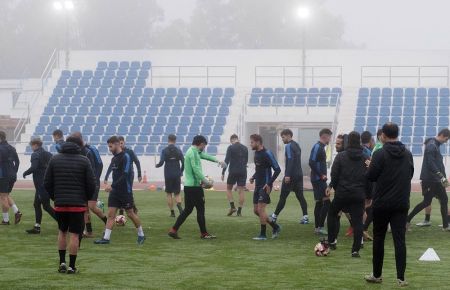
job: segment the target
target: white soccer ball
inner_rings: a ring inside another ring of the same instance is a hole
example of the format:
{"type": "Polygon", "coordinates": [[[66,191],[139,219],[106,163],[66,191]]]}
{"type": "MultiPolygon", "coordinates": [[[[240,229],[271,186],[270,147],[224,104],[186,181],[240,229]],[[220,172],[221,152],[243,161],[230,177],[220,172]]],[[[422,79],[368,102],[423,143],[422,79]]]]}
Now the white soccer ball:
{"type": "Polygon", "coordinates": [[[118,215],[115,219],[115,221],[116,225],[120,226],[124,226],[126,224],[127,220],[125,216],[123,215],[118,215]]]}
{"type": "Polygon", "coordinates": [[[205,185],[206,184],[202,184],[203,188],[207,189],[211,189],[212,188],[214,184],[214,180],[209,176],[205,176],[206,179],[208,180],[209,184],[205,185]]]}
{"type": "Polygon", "coordinates": [[[329,252],[330,252],[328,242],[326,241],[322,241],[315,245],[314,251],[316,256],[321,257],[328,256],[329,252]]]}

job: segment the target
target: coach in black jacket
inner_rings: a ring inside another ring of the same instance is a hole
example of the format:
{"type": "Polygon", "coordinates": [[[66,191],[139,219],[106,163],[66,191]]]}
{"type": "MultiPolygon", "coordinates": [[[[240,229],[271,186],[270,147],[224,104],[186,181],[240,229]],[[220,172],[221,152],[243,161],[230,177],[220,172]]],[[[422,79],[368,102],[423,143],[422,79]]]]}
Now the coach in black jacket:
{"type": "Polygon", "coordinates": [[[87,203],[92,197],[96,189],[96,184],[95,177],[90,162],[86,157],[81,155],[82,139],[75,137],[69,137],[61,147],[60,154],[53,156],[49,163],[44,180],[44,185],[52,200],[54,200],[55,210],[58,221],[59,229],[58,242],[60,258],[60,264],[59,271],[71,274],[76,273],[75,263],[79,244],[79,235],[83,234],[84,226],[84,213],[87,209],[87,203]],[[66,247],[67,249],[66,240],[67,231],[70,231],[70,245],[69,249],[70,259],[69,269],[65,262],[66,247]]]}
{"type": "Polygon", "coordinates": [[[364,154],[363,149],[360,143],[360,133],[353,131],[348,136],[348,146],[346,150],[339,153],[334,160],[331,171],[331,181],[327,193],[330,193],[331,188],[335,189],[336,193],[329,210],[328,217],[328,238],[332,249],[336,249],[336,240],[338,233],[337,231],[339,222],[338,215],[341,210],[349,213],[351,218],[354,231],[354,239],[352,249],[352,257],[360,257],[359,252],[361,245],[363,230],[363,223],[364,203],[368,186],[366,174],[367,167],[365,163],[367,158],[364,154]]]}
{"type": "Polygon", "coordinates": [[[381,279],[384,255],[384,242],[388,224],[391,226],[394,243],[398,284],[401,286],[406,286],[405,276],[406,260],[406,247],[405,240],[406,224],[411,188],[411,182],[414,172],[414,165],[412,155],[401,142],[398,141],[399,129],[397,125],[393,123],[386,123],[382,129],[382,137],[385,142],[383,148],[375,152],[372,158],[368,171],[367,176],[370,181],[377,183],[375,193],[373,199],[373,232],[374,236],[373,247],[373,274],[365,277],[366,281],[373,283],[379,283],[383,280],[381,279]]]}

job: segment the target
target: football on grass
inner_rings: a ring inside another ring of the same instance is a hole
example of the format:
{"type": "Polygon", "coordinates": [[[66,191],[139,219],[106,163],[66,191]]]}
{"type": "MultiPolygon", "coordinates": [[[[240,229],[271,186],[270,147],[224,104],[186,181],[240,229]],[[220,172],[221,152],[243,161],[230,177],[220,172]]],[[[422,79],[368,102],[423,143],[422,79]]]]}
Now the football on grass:
{"type": "Polygon", "coordinates": [[[115,219],[116,225],[120,226],[124,226],[125,225],[127,220],[125,216],[123,215],[118,215],[115,219]]]}
{"type": "Polygon", "coordinates": [[[329,246],[328,241],[324,240],[322,240],[315,246],[314,251],[316,256],[321,257],[328,256],[330,249],[329,251],[329,246]]]}

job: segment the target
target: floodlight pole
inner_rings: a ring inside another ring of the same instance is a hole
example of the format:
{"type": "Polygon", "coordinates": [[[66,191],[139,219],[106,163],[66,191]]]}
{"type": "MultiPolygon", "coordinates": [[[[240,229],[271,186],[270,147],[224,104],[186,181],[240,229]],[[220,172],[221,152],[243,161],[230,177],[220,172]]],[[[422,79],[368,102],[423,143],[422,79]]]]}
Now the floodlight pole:
{"type": "Polygon", "coordinates": [[[306,34],[305,23],[303,23],[302,28],[302,87],[305,87],[305,77],[306,67],[305,69],[306,63],[306,43],[305,45],[306,38],[306,34]]]}
{"type": "Polygon", "coordinates": [[[70,45],[69,44],[69,18],[68,20],[69,14],[67,9],[64,9],[65,19],[65,68],[68,69],[70,60],[70,54],[69,49],[70,45]]]}

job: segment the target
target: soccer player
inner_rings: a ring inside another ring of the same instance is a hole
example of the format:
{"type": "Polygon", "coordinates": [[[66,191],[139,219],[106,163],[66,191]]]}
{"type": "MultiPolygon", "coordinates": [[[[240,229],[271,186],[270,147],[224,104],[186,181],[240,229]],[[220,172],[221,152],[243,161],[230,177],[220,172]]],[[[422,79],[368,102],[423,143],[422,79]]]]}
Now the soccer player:
{"type": "Polygon", "coordinates": [[[332,133],[330,129],[322,129],[319,133],[320,139],[312,148],[309,161],[309,165],[311,169],[311,180],[313,188],[315,201],[315,208],[314,212],[315,220],[315,233],[323,235],[328,235],[324,227],[325,220],[327,216],[330,205],[330,198],[326,196],[327,182],[327,168],[325,146],[329,145],[332,133]]]}
{"type": "Polygon", "coordinates": [[[55,143],[55,147],[58,153],[60,153],[62,144],[64,144],[64,139],[63,132],[61,130],[57,129],[58,130],[54,130],[52,134],[55,143]]]}
{"type": "Polygon", "coordinates": [[[227,149],[225,160],[227,167],[223,169],[221,178],[223,182],[225,178],[225,173],[228,167],[227,190],[227,197],[230,205],[230,209],[227,215],[230,216],[237,212],[237,216],[241,216],[242,212],[242,208],[244,204],[245,200],[245,195],[244,190],[246,185],[247,175],[248,151],[247,147],[241,144],[237,135],[233,134],[230,138],[230,142],[231,144],[227,149]],[[239,206],[237,210],[236,209],[233,197],[232,189],[235,184],[237,185],[237,189],[239,194],[239,206]]]}
{"type": "Polygon", "coordinates": [[[100,179],[103,168],[103,164],[102,160],[98,151],[95,147],[84,142],[81,132],[75,132],[70,135],[83,140],[83,145],[81,148],[81,154],[87,157],[91,164],[94,173],[96,177],[96,190],[94,194],[88,202],[88,209],[85,213],[86,234],[85,232],[84,235],[85,237],[90,238],[94,237],[93,232],[91,220],[90,211],[97,215],[106,225],[107,218],[101,209],[97,207],[97,202],[100,189],[100,179]]]}
{"type": "Polygon", "coordinates": [[[52,157],[51,153],[46,151],[42,146],[42,142],[40,138],[33,138],[30,143],[33,152],[31,156],[31,164],[30,168],[23,173],[23,178],[31,174],[33,175],[33,181],[35,188],[34,208],[35,210],[35,224],[33,228],[25,231],[29,234],[41,234],[42,208],[54,219],[57,221],[56,215],[54,210],[50,204],[50,197],[44,187],[44,180],[45,172],[52,157]]]}
{"type": "Polygon", "coordinates": [[[21,221],[22,214],[12,198],[11,198],[10,194],[12,190],[17,179],[17,173],[19,166],[20,162],[16,151],[14,147],[9,144],[6,139],[6,134],[4,131],[0,131],[0,198],[2,205],[2,222],[0,225],[10,225],[9,216],[9,208],[13,208],[15,215],[15,224],[17,224],[21,221]]]}
{"type": "MultiPolygon", "coordinates": [[[[118,136],[122,150],[127,153],[130,157],[130,162],[131,162],[130,166],[131,170],[129,177],[131,186],[133,186],[134,178],[134,170],[133,163],[135,164],[138,172],[138,181],[141,182],[142,178],[140,162],[134,151],[132,149],[125,146],[125,140],[123,136],[118,136]]],[[[105,178],[104,184],[106,185],[110,174],[112,169],[111,168],[111,163],[110,166],[107,171],[105,178]]],[[[119,214],[121,215],[125,214],[123,209],[119,209],[119,214]]],[[[133,210],[137,213],[137,209],[135,203],[134,206],[133,210]]]]}
{"type": "Polygon", "coordinates": [[[184,167],[184,159],[182,151],[175,145],[176,141],[176,136],[171,133],[168,137],[168,146],[162,150],[159,163],[154,167],[159,168],[164,165],[165,190],[167,197],[167,203],[171,213],[170,216],[175,218],[174,203],[174,198],[179,212],[180,215],[183,210],[181,203],[182,203],[181,190],[181,176],[183,175],[184,167]]]}
{"type": "Polygon", "coordinates": [[[192,145],[185,154],[184,171],[185,180],[184,182],[185,204],[185,208],[178,218],[173,226],[169,231],[168,235],[174,239],[180,239],[178,232],[180,227],[192,212],[195,207],[197,211],[197,221],[200,229],[201,239],[214,239],[217,237],[207,232],[205,216],[205,200],[204,191],[202,186],[208,188],[212,186],[210,180],[204,176],[201,165],[201,159],[217,163],[224,168],[225,164],[226,163],[218,161],[216,157],[211,156],[203,152],[207,144],[207,140],[203,135],[198,135],[193,138],[192,145]]]}
{"type": "Polygon", "coordinates": [[[285,146],[285,176],[282,183],[280,198],[275,211],[271,217],[275,221],[285,206],[286,200],[292,190],[295,194],[300,204],[302,210],[303,216],[300,220],[300,224],[308,224],[309,222],[307,207],[307,203],[304,197],[303,190],[303,173],[301,165],[301,149],[298,143],[293,140],[293,133],[290,129],[286,129],[279,133],[285,146]]]}
{"type": "Polygon", "coordinates": [[[251,184],[255,183],[255,188],[253,198],[254,212],[259,218],[261,230],[259,235],[253,238],[253,240],[263,241],[267,240],[266,229],[268,223],[272,228],[272,238],[274,239],[278,237],[281,231],[281,226],[276,223],[273,219],[268,217],[266,210],[267,205],[271,203],[270,196],[274,182],[280,173],[281,170],[271,151],[267,149],[263,146],[263,141],[261,136],[257,134],[250,135],[250,143],[251,149],[255,151],[254,159],[255,167],[255,173],[249,180],[251,184]]]}
{"type": "Polygon", "coordinates": [[[129,154],[124,151],[120,143],[120,139],[116,136],[112,136],[107,141],[110,152],[115,156],[111,159],[111,164],[113,179],[112,184],[107,186],[105,190],[109,192],[108,205],[108,217],[103,238],[94,242],[96,244],[109,244],[113,226],[114,226],[116,214],[118,209],[123,208],[136,227],[138,235],[137,241],[138,245],[142,245],[146,239],[143,230],[140,219],[134,210],[134,200],[131,183],[131,158],[129,154]]]}
{"type": "Polygon", "coordinates": [[[377,151],[373,156],[370,163],[367,174],[369,181],[378,183],[373,198],[373,232],[374,236],[373,245],[373,273],[364,277],[366,281],[372,283],[382,283],[382,272],[384,256],[384,243],[388,225],[390,222],[394,242],[396,266],[397,270],[397,282],[400,287],[409,285],[405,280],[406,258],[406,245],[405,240],[406,222],[409,205],[409,201],[411,189],[411,180],[414,174],[414,164],[412,155],[398,139],[399,129],[397,125],[393,123],[386,123],[382,128],[382,137],[385,142],[383,148],[377,151]]]}
{"type": "Polygon", "coordinates": [[[360,134],[353,131],[348,136],[348,148],[337,155],[334,160],[331,171],[331,181],[327,190],[327,196],[330,196],[332,188],[336,191],[334,199],[331,203],[328,215],[328,239],[331,249],[336,249],[336,240],[338,233],[338,224],[339,222],[338,215],[341,210],[346,210],[350,215],[354,232],[354,239],[351,253],[352,257],[360,257],[359,251],[361,247],[363,232],[363,223],[364,203],[367,189],[369,184],[366,177],[366,162],[367,158],[363,152],[363,149],[360,143],[360,134]]]}
{"type": "Polygon", "coordinates": [[[450,231],[448,216],[448,197],[446,191],[446,189],[449,185],[446,175],[445,168],[443,161],[443,157],[440,151],[439,147],[443,144],[447,143],[450,137],[450,130],[446,128],[441,130],[436,138],[430,138],[425,141],[425,148],[420,178],[422,187],[423,201],[414,208],[408,216],[407,222],[407,226],[409,230],[411,220],[413,219],[415,215],[430,205],[434,196],[439,200],[441,207],[441,213],[443,224],[443,231],[450,231]]]}
{"type": "Polygon", "coordinates": [[[60,146],[60,153],[53,156],[48,165],[44,179],[44,187],[54,202],[56,215],[58,222],[59,231],[58,236],[58,247],[60,260],[58,272],[62,273],[73,274],[77,273],[76,262],[79,245],[79,236],[82,235],[84,228],[84,213],[87,209],[86,205],[96,190],[95,176],[90,163],[86,157],[81,155],[82,139],[70,136],[66,142],[60,146]],[[69,232],[69,268],[66,264],[67,236],[67,232],[69,232]]]}

